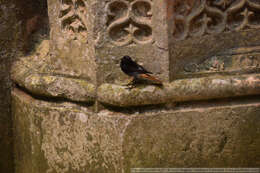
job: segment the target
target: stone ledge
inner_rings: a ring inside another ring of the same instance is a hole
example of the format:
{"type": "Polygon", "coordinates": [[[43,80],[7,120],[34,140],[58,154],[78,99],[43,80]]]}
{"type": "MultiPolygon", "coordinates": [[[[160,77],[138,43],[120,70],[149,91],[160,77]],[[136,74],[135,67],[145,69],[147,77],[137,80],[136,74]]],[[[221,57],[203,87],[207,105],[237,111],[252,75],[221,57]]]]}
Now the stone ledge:
{"type": "Polygon", "coordinates": [[[177,80],[173,82],[169,83],[165,83],[163,87],[151,86],[141,86],[130,90],[123,86],[116,85],[112,84],[104,84],[99,87],[97,95],[100,102],[111,105],[123,107],[162,104],[169,102],[177,102],[197,100],[203,100],[221,98],[241,96],[260,94],[260,74],[254,74],[252,75],[230,76],[221,77],[223,76],[206,77],[202,78],[187,79],[177,80]]]}
{"type": "Polygon", "coordinates": [[[238,101],[233,100],[212,105],[199,106],[166,111],[133,115],[105,110],[95,113],[87,108],[69,102],[63,103],[56,103],[39,100],[33,98],[29,95],[14,88],[12,92],[12,99],[14,126],[16,169],[18,172],[35,173],[52,172],[77,173],[85,172],[98,173],[102,172],[115,173],[130,173],[130,168],[141,167],[171,167],[171,165],[178,167],[259,167],[260,163],[259,159],[260,155],[260,120],[259,116],[260,112],[260,102],[259,98],[253,99],[245,99],[238,101]]]}
{"type": "Polygon", "coordinates": [[[82,80],[55,76],[48,75],[34,74],[29,74],[25,79],[23,84],[22,85],[33,94],[38,95],[49,97],[51,97],[64,98],[72,101],[81,102],[94,102],[95,98],[95,87],[94,85],[82,80]]]}
{"type": "Polygon", "coordinates": [[[72,101],[81,102],[94,102],[96,96],[96,90],[94,85],[84,80],[71,78],[69,77],[65,77],[57,75],[51,75],[55,74],[53,69],[47,64],[50,62],[50,57],[48,52],[49,50],[49,40],[44,40],[38,47],[33,55],[30,55],[25,57],[21,57],[19,61],[15,62],[12,67],[11,76],[12,80],[21,87],[24,88],[33,94],[47,97],[51,97],[64,98],[72,101]]]}
{"type": "Polygon", "coordinates": [[[256,74],[235,76],[217,76],[198,78],[177,80],[170,83],[164,83],[163,87],[161,87],[150,85],[142,85],[135,87],[137,88],[129,89],[124,86],[113,84],[103,84],[99,86],[96,93],[95,85],[88,82],[82,79],[77,79],[61,76],[57,76],[46,73],[38,73],[34,70],[31,69],[31,65],[25,64],[24,60],[16,62],[13,66],[12,78],[18,85],[26,89],[33,94],[49,97],[56,97],[63,98],[74,101],[87,102],[94,102],[96,98],[96,94],[99,102],[120,107],[138,106],[162,104],[173,102],[177,102],[197,100],[202,100],[250,95],[260,94],[260,74],[256,74]]]}
{"type": "Polygon", "coordinates": [[[130,90],[124,86],[112,84],[103,84],[96,89],[95,85],[83,79],[76,79],[71,77],[56,75],[54,69],[52,69],[50,65],[49,44],[49,40],[44,40],[37,48],[34,54],[26,57],[22,58],[13,65],[12,70],[12,80],[20,86],[26,89],[33,94],[48,97],[53,97],[64,98],[72,101],[87,102],[93,102],[97,99],[99,102],[119,107],[141,106],[163,104],[167,103],[197,100],[202,100],[250,95],[260,94],[260,74],[224,76],[216,76],[197,78],[176,80],[170,83],[164,83],[163,87],[161,87],[150,85],[141,85],[130,90]]]}
{"type": "Polygon", "coordinates": [[[74,101],[83,102],[93,102],[95,99],[95,86],[83,80],[63,77],[46,74],[38,74],[29,68],[25,66],[20,63],[15,63],[13,67],[12,74],[12,80],[21,87],[24,88],[33,94],[48,97],[54,97],[63,98],[74,101]]]}

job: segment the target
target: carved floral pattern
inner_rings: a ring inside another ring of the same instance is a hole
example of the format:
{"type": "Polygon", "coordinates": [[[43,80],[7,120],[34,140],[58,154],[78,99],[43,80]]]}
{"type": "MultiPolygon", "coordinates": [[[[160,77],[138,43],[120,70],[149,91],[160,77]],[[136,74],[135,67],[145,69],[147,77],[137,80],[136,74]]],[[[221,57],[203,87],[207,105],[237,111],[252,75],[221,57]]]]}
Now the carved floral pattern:
{"type": "Polygon", "coordinates": [[[173,34],[175,40],[183,40],[189,37],[200,36],[207,34],[217,34],[226,31],[238,31],[246,29],[253,29],[260,28],[260,0],[195,0],[191,1],[185,0],[184,1],[180,1],[174,4],[174,23],[173,34]]]}
{"type": "Polygon", "coordinates": [[[130,43],[144,44],[152,42],[152,29],[151,25],[152,9],[152,0],[113,0],[107,4],[106,9],[107,15],[108,35],[113,43],[118,46],[122,46],[132,44],[130,43]]]}
{"type": "Polygon", "coordinates": [[[86,25],[87,27],[86,20],[87,22],[86,17],[87,13],[86,9],[85,0],[60,0],[61,4],[60,14],[59,17],[61,20],[61,27],[63,31],[64,32],[69,35],[73,35],[76,36],[76,34],[80,34],[85,37],[86,37],[86,29],[87,31],[86,25]]]}

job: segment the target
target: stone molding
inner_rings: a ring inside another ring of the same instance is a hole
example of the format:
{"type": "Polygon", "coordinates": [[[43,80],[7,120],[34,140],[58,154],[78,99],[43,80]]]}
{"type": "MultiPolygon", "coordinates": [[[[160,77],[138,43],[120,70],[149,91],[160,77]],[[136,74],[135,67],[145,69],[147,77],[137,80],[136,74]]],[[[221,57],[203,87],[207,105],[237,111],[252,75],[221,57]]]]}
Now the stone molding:
{"type": "Polygon", "coordinates": [[[66,76],[61,76],[52,72],[48,64],[49,55],[43,51],[44,46],[40,46],[39,50],[33,55],[21,58],[20,60],[13,64],[12,71],[12,78],[17,85],[25,89],[34,95],[36,95],[53,98],[61,98],[76,102],[84,102],[88,103],[97,101],[102,103],[119,107],[139,106],[163,104],[174,102],[179,102],[197,100],[201,100],[221,98],[243,96],[260,94],[260,74],[219,76],[215,76],[187,79],[181,79],[168,83],[164,83],[163,87],[161,87],[150,85],[141,85],[130,90],[125,86],[117,84],[111,84],[107,83],[101,84],[98,88],[93,84],[83,79],[78,79],[66,76]],[[40,56],[37,52],[43,52],[40,56]]]}
{"type": "Polygon", "coordinates": [[[174,102],[178,102],[200,100],[207,100],[211,99],[233,97],[251,95],[255,95],[260,93],[260,74],[254,75],[247,75],[219,77],[209,77],[189,79],[184,79],[178,80],[168,83],[164,83],[164,86],[162,88],[155,86],[143,86],[132,89],[131,90],[127,89],[123,86],[111,84],[104,84],[99,87],[97,95],[98,97],[98,101],[115,106],[125,107],[132,106],[139,106],[161,104],[169,103],[174,102]]]}
{"type": "Polygon", "coordinates": [[[130,173],[130,168],[143,167],[152,167],[161,163],[160,167],[169,167],[169,165],[176,165],[180,167],[223,167],[230,165],[233,167],[257,167],[259,164],[259,149],[260,144],[259,135],[259,122],[260,106],[258,98],[253,99],[233,100],[211,103],[204,107],[194,105],[183,109],[161,110],[156,111],[152,110],[146,112],[135,110],[135,113],[128,113],[103,110],[97,113],[91,112],[89,108],[66,102],[58,103],[49,102],[36,99],[27,94],[15,89],[12,92],[12,96],[15,133],[16,165],[17,172],[35,173],[58,172],[67,173],[74,172],[78,173],[83,172],[101,173],[99,172],[123,173],[121,172],[130,173]]]}

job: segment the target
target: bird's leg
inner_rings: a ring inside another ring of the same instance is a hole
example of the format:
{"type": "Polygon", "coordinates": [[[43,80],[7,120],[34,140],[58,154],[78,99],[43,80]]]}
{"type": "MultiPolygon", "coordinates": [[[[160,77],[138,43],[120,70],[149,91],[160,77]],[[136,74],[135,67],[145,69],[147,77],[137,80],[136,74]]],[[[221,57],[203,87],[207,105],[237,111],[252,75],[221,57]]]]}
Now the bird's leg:
{"type": "Polygon", "coordinates": [[[137,81],[136,80],[134,77],[132,77],[127,84],[123,85],[128,87],[127,88],[127,89],[131,89],[135,87],[134,85],[135,85],[137,81]]]}
{"type": "Polygon", "coordinates": [[[126,85],[126,89],[130,90],[134,88],[136,86],[132,84],[131,84],[127,86],[126,85]]]}
{"type": "Polygon", "coordinates": [[[134,77],[131,77],[131,78],[128,82],[127,84],[122,84],[125,86],[130,86],[134,84],[136,83],[134,82],[136,82],[134,77]]]}

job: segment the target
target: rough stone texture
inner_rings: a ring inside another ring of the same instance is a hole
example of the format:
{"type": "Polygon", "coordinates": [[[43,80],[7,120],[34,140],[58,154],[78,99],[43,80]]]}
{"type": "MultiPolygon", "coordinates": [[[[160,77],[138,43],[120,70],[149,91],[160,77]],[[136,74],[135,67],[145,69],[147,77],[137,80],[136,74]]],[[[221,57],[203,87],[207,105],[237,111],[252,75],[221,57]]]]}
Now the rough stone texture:
{"type": "Polygon", "coordinates": [[[49,40],[43,40],[36,48],[35,53],[29,56],[24,57],[20,58],[20,60],[15,62],[12,67],[12,78],[19,86],[24,88],[36,95],[48,97],[55,97],[67,99],[74,101],[87,102],[94,102],[95,96],[95,86],[89,83],[84,80],[70,78],[57,75],[54,71],[49,64],[51,62],[49,52],[49,40]]]}
{"type": "Polygon", "coordinates": [[[177,0],[175,1],[169,0],[164,1],[167,7],[167,15],[169,36],[170,64],[170,79],[171,81],[177,78],[200,76],[203,76],[213,72],[223,74],[223,72],[229,73],[235,71],[243,72],[248,67],[254,67],[254,71],[259,71],[259,55],[249,54],[241,52],[237,54],[243,55],[239,69],[234,69],[233,60],[234,59],[229,57],[235,53],[230,50],[235,49],[252,49],[251,53],[259,51],[254,47],[260,45],[260,29],[254,29],[259,27],[259,18],[257,17],[260,13],[260,8],[259,1],[242,0],[238,3],[234,0],[213,1],[209,0],[202,1],[192,0],[177,0]],[[206,66],[203,64],[213,57],[216,59],[207,69],[202,72],[199,66],[206,66]],[[254,59],[256,61],[251,64],[244,64],[242,61],[251,61],[254,59]],[[217,68],[218,65],[224,67],[217,68]],[[250,18],[250,16],[255,16],[254,18],[250,18]]]}
{"type": "MultiPolygon", "coordinates": [[[[39,8],[44,1],[40,0],[41,2],[37,0],[32,1],[28,0],[0,0],[0,65],[0,152],[1,156],[0,161],[0,172],[10,173],[14,172],[13,155],[12,127],[11,104],[11,96],[10,92],[12,84],[10,78],[10,71],[12,62],[23,54],[21,51],[27,47],[32,46],[29,40],[31,40],[32,32],[36,31],[29,19],[36,14],[31,11],[40,12],[39,8]],[[29,6],[32,7],[36,2],[36,8],[31,8],[29,11],[24,9],[29,6]],[[27,45],[25,44],[30,43],[27,45]]],[[[37,20],[43,23],[45,23],[41,20],[37,20]]]]}
{"type": "Polygon", "coordinates": [[[168,100],[167,92],[162,88],[161,88],[154,86],[141,86],[138,88],[129,89],[125,86],[116,85],[112,84],[103,84],[98,88],[97,97],[98,95],[98,100],[103,103],[115,106],[126,107],[132,106],[136,106],[153,105],[166,103],[168,100]]]}
{"type": "Polygon", "coordinates": [[[164,83],[162,87],[145,85],[130,89],[125,86],[112,84],[103,84],[96,89],[94,85],[82,79],[74,79],[67,76],[61,76],[55,73],[55,70],[50,68],[49,64],[50,60],[50,57],[48,53],[49,47],[49,40],[45,40],[36,48],[36,52],[30,56],[24,57],[13,65],[12,72],[12,79],[20,86],[26,89],[32,94],[48,97],[54,97],[67,99],[72,101],[89,102],[94,102],[97,94],[97,101],[110,105],[123,107],[134,106],[154,105],[159,104],[164,104],[168,102],[179,102],[195,100],[202,100],[251,95],[260,94],[260,78],[258,74],[250,75],[217,76],[215,76],[190,79],[182,79],[176,80],[170,83],[164,83]]]}
{"type": "MultiPolygon", "coordinates": [[[[49,34],[49,26],[47,5],[47,1],[45,0],[14,0],[18,11],[16,14],[18,20],[20,21],[16,24],[20,24],[19,32],[21,32],[21,35],[19,35],[19,44],[16,44],[20,51],[21,50],[23,54],[28,54],[32,53],[35,47],[35,45],[39,43],[43,38],[47,38],[49,34]]],[[[18,58],[22,55],[17,55],[18,58]]]]}
{"type": "Polygon", "coordinates": [[[122,162],[121,158],[122,154],[122,130],[123,132],[127,121],[124,116],[104,115],[97,115],[85,108],[74,104],[64,102],[62,103],[53,103],[36,100],[29,96],[17,90],[13,90],[13,111],[16,137],[15,135],[16,173],[24,172],[29,173],[42,173],[47,172],[51,173],[92,172],[97,172],[101,173],[108,172],[119,173],[122,169],[122,162]]]}
{"type": "MultiPolygon", "coordinates": [[[[13,112],[15,128],[15,155],[16,171],[28,173],[57,172],[88,172],[129,173],[130,167],[259,167],[260,140],[259,120],[260,100],[252,95],[259,94],[260,50],[259,32],[260,4],[254,0],[227,1],[165,0],[68,0],[57,1],[48,0],[48,10],[50,25],[50,41],[40,38],[40,44],[35,44],[35,50],[15,63],[12,70],[12,78],[19,87],[13,90],[13,112]],[[165,84],[161,87],[141,85],[131,90],[121,86],[128,77],[119,69],[120,57],[127,54],[131,56],[139,63],[163,80],[165,84]],[[235,100],[223,101],[221,98],[243,96],[235,100]],[[84,102],[95,102],[94,106],[84,102]],[[211,100],[204,103],[198,100],[211,100]],[[92,112],[94,107],[96,112],[92,112]]],[[[34,18],[28,17],[25,23],[34,28],[38,25],[34,18]]]]}
{"type": "Polygon", "coordinates": [[[259,124],[260,106],[259,101],[255,103],[248,103],[244,101],[238,104],[231,101],[228,105],[227,101],[224,106],[218,103],[214,103],[213,106],[206,107],[188,108],[177,111],[145,116],[137,116],[129,123],[124,135],[123,147],[124,163],[124,168],[129,169],[135,167],[225,167],[259,167],[260,163],[259,157],[260,155],[260,137],[259,124]]]}
{"type": "Polygon", "coordinates": [[[111,0],[107,1],[99,0],[85,1],[80,0],[76,1],[48,1],[49,13],[51,30],[50,34],[51,42],[52,65],[56,73],[84,78],[90,82],[99,84],[104,82],[115,83],[120,82],[128,78],[120,71],[119,62],[122,56],[129,55],[162,78],[167,82],[169,76],[168,71],[169,66],[168,61],[167,27],[165,17],[164,8],[154,8],[158,6],[163,6],[162,2],[157,0],[139,1],[128,2],[124,1],[115,2],[111,0]],[[151,63],[158,60],[157,64],[151,63]]]}
{"type": "Polygon", "coordinates": [[[12,139],[11,106],[11,98],[10,93],[11,83],[10,76],[9,72],[10,72],[11,63],[14,59],[14,56],[16,52],[15,41],[16,43],[16,36],[20,35],[17,31],[18,26],[17,23],[17,19],[15,15],[16,10],[17,10],[13,0],[0,0],[0,60],[0,156],[1,154],[0,163],[0,172],[4,172],[13,173],[13,143],[12,139]]]}
{"type": "Polygon", "coordinates": [[[69,103],[53,103],[37,100],[16,89],[12,91],[13,101],[13,111],[16,136],[15,137],[16,169],[17,173],[23,172],[30,173],[40,173],[47,172],[52,173],[87,172],[130,173],[130,168],[139,167],[260,167],[260,129],[259,125],[260,121],[260,104],[259,99],[245,99],[242,101],[215,102],[211,104],[204,103],[199,104],[189,104],[171,111],[154,112],[135,114],[125,114],[106,111],[102,111],[97,114],[89,111],[87,107],[83,107],[69,103]]]}
{"type": "Polygon", "coordinates": [[[78,77],[84,78],[90,82],[95,83],[96,79],[96,67],[93,37],[93,21],[92,16],[91,5],[92,1],[85,1],[80,0],[72,1],[56,1],[48,0],[48,10],[50,22],[51,57],[51,66],[55,69],[56,73],[69,76],[78,77]]]}
{"type": "Polygon", "coordinates": [[[238,76],[229,76],[225,77],[221,76],[206,77],[200,78],[175,80],[174,82],[168,83],[164,83],[162,87],[154,86],[149,86],[145,85],[130,89],[125,86],[116,85],[110,84],[105,84],[101,85],[98,89],[97,95],[100,102],[115,106],[125,107],[134,106],[154,105],[159,104],[164,104],[170,102],[179,102],[197,100],[206,100],[211,99],[231,97],[251,95],[255,95],[260,93],[260,75],[240,75],[238,76]]]}
{"type": "Polygon", "coordinates": [[[129,55],[137,61],[164,81],[169,81],[169,69],[167,36],[167,23],[165,11],[165,7],[162,1],[155,0],[141,1],[134,0],[134,1],[105,1],[96,0],[94,8],[95,14],[95,28],[94,33],[96,44],[95,43],[98,67],[98,71],[97,75],[99,84],[102,83],[119,83],[126,80],[128,77],[120,71],[119,63],[122,56],[129,55]],[[105,14],[103,9],[107,12],[105,14]],[[160,8],[156,7],[160,6],[160,8]]]}

